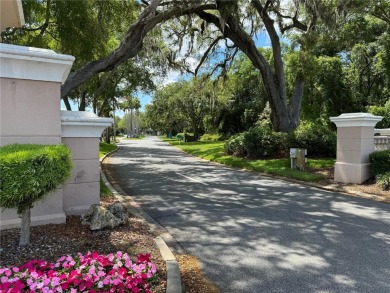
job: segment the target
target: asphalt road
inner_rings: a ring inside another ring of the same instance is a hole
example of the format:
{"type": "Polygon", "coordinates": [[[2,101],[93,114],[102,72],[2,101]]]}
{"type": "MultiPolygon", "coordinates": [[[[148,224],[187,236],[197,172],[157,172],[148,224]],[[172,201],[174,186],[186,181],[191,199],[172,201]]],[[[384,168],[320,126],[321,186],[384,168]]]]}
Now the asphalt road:
{"type": "Polygon", "coordinates": [[[260,292],[355,292],[390,293],[390,205],[373,201],[351,197],[236,170],[213,164],[186,155],[155,137],[149,137],[138,141],[123,141],[121,149],[110,158],[110,168],[114,177],[125,192],[133,197],[149,215],[169,230],[172,235],[189,253],[198,257],[205,273],[223,292],[241,293],[260,292]]]}

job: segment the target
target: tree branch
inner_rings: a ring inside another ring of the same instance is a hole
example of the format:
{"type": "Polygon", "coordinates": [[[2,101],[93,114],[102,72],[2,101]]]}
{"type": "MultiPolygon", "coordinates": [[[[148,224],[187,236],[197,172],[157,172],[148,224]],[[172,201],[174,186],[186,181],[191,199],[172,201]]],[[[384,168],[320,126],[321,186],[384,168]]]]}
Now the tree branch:
{"type": "Polygon", "coordinates": [[[221,36],[219,36],[212,42],[203,55],[198,65],[195,70],[195,77],[197,74],[199,69],[202,65],[204,61],[205,61],[209,53],[219,41],[223,39],[223,37],[221,36]]]}
{"type": "Polygon", "coordinates": [[[41,35],[43,35],[44,34],[46,30],[49,25],[50,15],[51,17],[50,10],[51,0],[47,0],[46,15],[45,22],[42,26],[42,28],[40,34],[41,35]]]}
{"type": "Polygon", "coordinates": [[[125,61],[137,55],[143,47],[143,40],[147,33],[153,29],[156,25],[169,19],[175,17],[182,15],[190,14],[205,10],[214,9],[217,7],[213,4],[209,4],[185,7],[175,7],[169,10],[156,14],[156,8],[161,2],[161,0],[152,0],[149,5],[140,15],[137,21],[132,24],[129,28],[118,48],[105,57],[99,60],[91,61],[75,72],[71,73],[66,81],[61,88],[61,98],[62,98],[86,81],[95,74],[102,72],[109,71],[125,61]]]}

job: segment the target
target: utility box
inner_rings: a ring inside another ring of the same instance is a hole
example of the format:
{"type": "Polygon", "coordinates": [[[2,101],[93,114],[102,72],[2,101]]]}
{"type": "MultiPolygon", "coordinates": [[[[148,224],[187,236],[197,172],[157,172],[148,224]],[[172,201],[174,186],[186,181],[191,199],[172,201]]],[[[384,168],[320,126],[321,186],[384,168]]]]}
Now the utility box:
{"type": "Polygon", "coordinates": [[[305,165],[307,161],[306,157],[307,153],[307,149],[299,148],[290,148],[291,168],[292,169],[296,169],[303,170],[305,169],[305,165]]]}

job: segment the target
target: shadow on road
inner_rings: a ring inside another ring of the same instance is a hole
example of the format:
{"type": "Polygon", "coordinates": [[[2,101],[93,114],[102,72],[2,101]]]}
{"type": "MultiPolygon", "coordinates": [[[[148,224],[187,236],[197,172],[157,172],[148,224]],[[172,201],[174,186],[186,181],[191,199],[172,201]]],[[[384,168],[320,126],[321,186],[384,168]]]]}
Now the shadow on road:
{"type": "Polygon", "coordinates": [[[159,141],[140,144],[126,144],[111,158],[105,167],[111,179],[116,181],[126,193],[132,195],[145,211],[167,228],[188,252],[199,257],[208,278],[217,283],[224,292],[390,292],[390,205],[341,195],[235,170],[194,159],[159,141]]]}

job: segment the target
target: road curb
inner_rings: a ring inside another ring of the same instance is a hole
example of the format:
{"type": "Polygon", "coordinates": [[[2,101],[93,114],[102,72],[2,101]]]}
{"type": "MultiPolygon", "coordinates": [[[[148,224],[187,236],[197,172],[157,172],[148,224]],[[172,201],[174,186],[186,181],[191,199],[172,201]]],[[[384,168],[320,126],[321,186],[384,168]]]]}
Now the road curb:
{"type": "MultiPolygon", "coordinates": [[[[184,249],[177,242],[168,231],[143,210],[134,200],[134,199],[123,191],[117,184],[111,185],[101,167],[100,169],[101,177],[104,183],[118,201],[124,204],[126,204],[132,213],[140,217],[150,228],[153,232],[159,235],[154,239],[156,244],[160,251],[160,253],[166,264],[167,276],[167,284],[166,293],[181,293],[182,289],[180,272],[178,263],[173,253],[167,244],[167,242],[180,253],[183,253],[184,249]]],[[[100,159],[101,164],[108,155],[109,155],[119,150],[120,146],[117,149],[107,154],[100,159]]]]}

